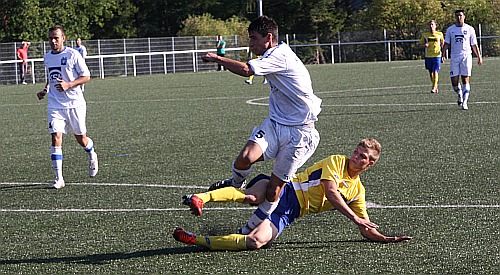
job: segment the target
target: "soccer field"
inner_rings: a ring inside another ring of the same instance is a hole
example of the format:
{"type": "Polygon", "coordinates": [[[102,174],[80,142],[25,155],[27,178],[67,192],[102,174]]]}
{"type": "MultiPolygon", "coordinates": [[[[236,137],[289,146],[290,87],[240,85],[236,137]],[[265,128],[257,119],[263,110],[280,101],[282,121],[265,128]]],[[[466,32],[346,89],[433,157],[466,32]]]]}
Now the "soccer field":
{"type": "MultiPolygon", "coordinates": [[[[253,85],[246,85],[243,78],[227,72],[188,73],[121,78],[94,79],[85,86],[88,109],[87,118],[88,134],[94,141],[100,164],[98,177],[88,178],[86,155],[71,135],[66,136],[63,144],[65,188],[59,190],[49,189],[54,176],[50,160],[50,136],[47,129],[46,100],[38,101],[35,94],[43,85],[0,86],[1,155],[0,194],[0,274],[333,274],[500,274],[498,240],[500,236],[500,91],[500,59],[486,58],[482,67],[474,65],[468,112],[459,108],[449,82],[448,63],[444,63],[440,76],[440,93],[431,95],[429,78],[422,61],[364,63],[309,66],[315,92],[324,101],[317,126],[322,138],[316,152],[303,168],[332,154],[349,154],[362,137],[375,137],[383,145],[380,161],[361,176],[366,189],[370,217],[385,234],[407,234],[414,238],[410,243],[382,244],[364,241],[356,226],[336,211],[306,216],[284,231],[270,249],[238,252],[213,252],[197,247],[188,247],[170,237],[177,225],[198,234],[229,234],[240,228],[251,215],[254,208],[236,204],[207,204],[202,217],[194,217],[181,202],[181,195],[205,190],[210,183],[230,176],[230,166],[255,125],[268,115],[267,98],[270,89],[256,75],[253,85]]],[[[272,162],[255,164],[253,175],[271,172],[272,162]]]]}

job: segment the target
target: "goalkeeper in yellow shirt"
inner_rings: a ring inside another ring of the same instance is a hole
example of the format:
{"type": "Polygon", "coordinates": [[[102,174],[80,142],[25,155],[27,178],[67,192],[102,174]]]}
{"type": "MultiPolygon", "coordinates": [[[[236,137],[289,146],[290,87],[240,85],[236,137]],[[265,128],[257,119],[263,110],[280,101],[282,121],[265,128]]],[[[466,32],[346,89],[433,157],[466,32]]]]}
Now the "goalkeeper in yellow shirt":
{"type": "MultiPolygon", "coordinates": [[[[246,225],[240,230],[239,234],[232,234],[225,236],[199,236],[179,228],[174,229],[173,237],[178,241],[191,245],[197,245],[206,247],[212,250],[248,250],[261,248],[269,244],[283,232],[284,228],[291,225],[295,219],[307,214],[312,214],[334,209],[340,212],[356,224],[362,236],[372,241],[381,242],[398,242],[411,240],[410,236],[386,236],[377,231],[378,226],[369,220],[366,208],[365,189],[360,180],[359,175],[364,171],[375,164],[379,157],[381,149],[380,144],[374,139],[363,139],[355,149],[349,158],[343,155],[333,155],[314,164],[301,173],[295,174],[291,181],[286,184],[281,193],[278,207],[267,217],[259,207],[246,225]]],[[[208,202],[236,202],[256,205],[264,201],[266,189],[269,177],[261,174],[252,180],[244,191],[234,187],[227,187],[203,193],[184,196],[184,203],[189,205],[194,215],[201,215],[204,204],[208,202]]]]}
{"type": "Polygon", "coordinates": [[[442,55],[441,50],[444,45],[444,37],[442,32],[436,30],[437,25],[435,20],[431,20],[428,24],[429,28],[429,32],[424,32],[419,43],[421,45],[425,47],[425,67],[429,72],[430,77],[432,85],[431,93],[438,93],[438,74],[440,71],[442,60],[442,55]]]}

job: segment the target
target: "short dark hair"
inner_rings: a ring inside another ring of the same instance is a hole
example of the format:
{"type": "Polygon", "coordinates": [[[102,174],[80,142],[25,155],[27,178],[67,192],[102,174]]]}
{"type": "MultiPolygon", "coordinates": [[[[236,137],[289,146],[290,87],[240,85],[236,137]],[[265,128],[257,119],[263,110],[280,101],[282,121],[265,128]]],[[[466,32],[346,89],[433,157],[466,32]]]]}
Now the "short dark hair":
{"type": "Polygon", "coordinates": [[[270,17],[266,16],[260,16],[252,21],[248,28],[249,33],[254,31],[258,33],[263,36],[266,36],[270,32],[273,36],[273,41],[277,42],[278,40],[278,25],[275,21],[275,20],[270,17]]]}
{"type": "Polygon", "coordinates": [[[460,12],[465,14],[465,11],[463,9],[459,9],[455,11],[455,14],[460,13],[460,12]]]}
{"type": "Polygon", "coordinates": [[[48,31],[51,32],[58,30],[60,30],[63,35],[64,35],[64,28],[62,26],[58,25],[53,25],[55,26],[50,27],[48,31]]]}

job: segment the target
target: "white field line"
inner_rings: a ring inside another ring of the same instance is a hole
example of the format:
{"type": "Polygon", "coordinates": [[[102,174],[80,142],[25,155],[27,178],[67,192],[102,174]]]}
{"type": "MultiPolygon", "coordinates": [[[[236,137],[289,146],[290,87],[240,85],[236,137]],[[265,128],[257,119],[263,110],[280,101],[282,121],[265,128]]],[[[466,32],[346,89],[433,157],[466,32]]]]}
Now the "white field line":
{"type": "MultiPolygon", "coordinates": [[[[61,209],[0,209],[0,213],[13,212],[33,213],[50,212],[156,212],[179,211],[187,211],[191,209],[187,208],[142,208],[120,209],[81,209],[77,208],[61,209]]],[[[384,205],[368,202],[366,207],[376,209],[419,209],[442,208],[500,208],[500,205],[431,205],[384,205]]],[[[168,188],[191,189],[206,189],[206,186],[183,186],[171,185],[149,184],[129,184],[107,183],[69,183],[66,188],[70,187],[71,185],[88,186],[138,187],[168,188]]],[[[214,211],[241,210],[246,211],[255,209],[255,207],[206,207],[203,211],[214,211]]],[[[20,186],[43,185],[49,187],[50,185],[46,183],[16,183],[9,182],[5,183],[0,183],[0,185],[13,186],[20,186]]]]}

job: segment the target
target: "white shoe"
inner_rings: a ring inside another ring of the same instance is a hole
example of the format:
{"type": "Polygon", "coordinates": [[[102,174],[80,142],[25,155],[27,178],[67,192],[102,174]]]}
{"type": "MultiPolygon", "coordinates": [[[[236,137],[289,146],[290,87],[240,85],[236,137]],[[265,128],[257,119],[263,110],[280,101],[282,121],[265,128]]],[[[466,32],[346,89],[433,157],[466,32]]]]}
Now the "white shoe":
{"type": "Polygon", "coordinates": [[[268,84],[267,79],[264,79],[262,83],[263,84],[265,85],[268,84]]]}
{"type": "Polygon", "coordinates": [[[23,81],[22,83],[23,85],[27,85],[27,82],[23,81]]]}
{"type": "Polygon", "coordinates": [[[65,184],[64,180],[60,179],[62,180],[55,180],[53,186],[52,184],[52,188],[59,189],[63,188],[64,186],[65,188],[65,184]]]}
{"type": "Polygon", "coordinates": [[[97,154],[94,152],[89,158],[89,176],[91,177],[95,177],[98,171],[98,161],[97,154]]]}
{"type": "Polygon", "coordinates": [[[462,109],[464,110],[468,110],[468,107],[467,102],[463,102],[462,105],[462,109]]]}
{"type": "Polygon", "coordinates": [[[246,82],[247,84],[252,85],[252,81],[248,80],[245,80],[245,84],[246,82]]]}

